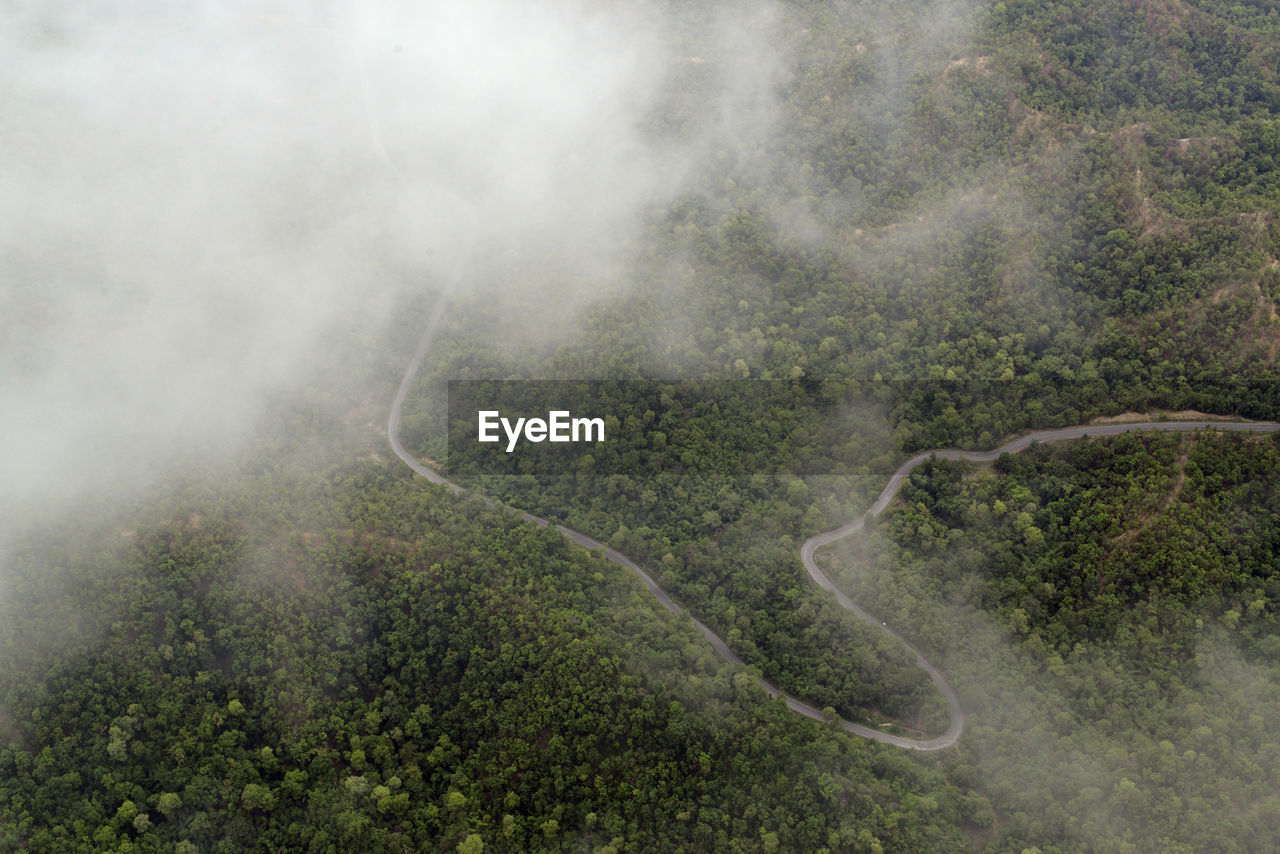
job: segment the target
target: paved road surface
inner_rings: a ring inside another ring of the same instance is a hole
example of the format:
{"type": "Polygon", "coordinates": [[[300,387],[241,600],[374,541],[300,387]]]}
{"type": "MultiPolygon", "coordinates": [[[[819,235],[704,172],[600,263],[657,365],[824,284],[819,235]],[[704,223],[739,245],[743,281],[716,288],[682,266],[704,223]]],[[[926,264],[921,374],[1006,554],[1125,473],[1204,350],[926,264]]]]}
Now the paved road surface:
{"type": "MultiPolygon", "coordinates": [[[[1183,432],[1210,429],[1234,431],[1273,432],[1280,429],[1280,424],[1271,422],[1176,421],[1100,425],[1038,431],[1007,443],[989,452],[974,452],[944,449],[922,452],[905,461],[890,477],[882,493],[864,515],[839,528],[812,537],[804,543],[799,554],[810,577],[819,586],[833,594],[839,604],[907,647],[949,704],[949,726],[943,734],[933,739],[913,739],[894,735],[841,719],[845,731],[880,742],[914,750],[938,750],[955,744],[962,734],[965,719],[955,692],[939,671],[907,640],[855,603],[819,569],[814,559],[815,550],[863,529],[866,520],[883,512],[894,499],[912,470],[933,456],[952,460],[991,461],[1005,453],[1020,453],[1032,444],[1076,439],[1088,436],[1109,436],[1146,430],[1183,432]]],[[[393,451],[407,466],[430,481],[460,494],[467,490],[416,460],[403,446],[398,435],[402,407],[412,381],[426,355],[444,313],[445,303],[443,297],[433,310],[425,330],[395,396],[388,425],[388,437],[393,451]]],[[[636,573],[659,603],[676,615],[684,610],[634,561],[588,536],[558,524],[554,528],[574,542],[636,573]]],[[[792,711],[819,721],[824,720],[822,710],[788,695],[770,682],[760,678],[761,685],[773,697],[782,697],[792,711]]],[[[693,623],[725,660],[738,665],[745,664],[718,635],[694,617],[693,623]]],[[[524,520],[543,526],[551,524],[545,519],[515,510],[524,520]]],[[[496,502],[480,495],[490,506],[496,502]]]]}
{"type": "MultiPolygon", "coordinates": [[[[1090,436],[1114,435],[1142,430],[1189,431],[1208,429],[1261,432],[1275,432],[1280,424],[1269,422],[1219,422],[1193,421],[1120,424],[1038,431],[984,453],[942,449],[923,452],[907,460],[894,473],[879,497],[865,515],[835,530],[814,536],[803,544],[800,558],[813,581],[834,595],[838,603],[906,646],[915,654],[918,666],[924,669],[949,703],[949,728],[939,737],[926,740],[911,739],[888,734],[841,719],[844,730],[876,741],[916,750],[935,750],[954,745],[963,731],[964,717],[954,691],[934,666],[909,642],[852,601],[817,566],[813,557],[818,548],[862,530],[865,520],[882,512],[897,494],[908,473],[931,456],[972,461],[990,461],[1005,453],[1019,453],[1034,443],[1067,440],[1090,436]]],[[[402,408],[410,386],[427,353],[445,311],[448,296],[459,282],[470,248],[468,244],[460,254],[443,297],[437,303],[397,391],[389,416],[388,437],[392,450],[414,472],[458,494],[468,491],[417,460],[404,449],[399,436],[402,408]]],[[[557,525],[556,529],[572,541],[636,573],[656,599],[673,614],[684,611],[639,565],[620,553],[579,532],[557,525]]],[[[373,147],[380,161],[395,175],[401,174],[387,154],[362,59],[358,64],[360,90],[373,147]]],[[[821,710],[788,695],[769,682],[761,679],[762,686],[772,697],[782,697],[793,712],[823,721],[821,710]]],[[[694,617],[693,623],[723,658],[735,664],[745,663],[712,631],[694,617]]],[[[472,221],[468,233],[474,236],[476,213],[461,196],[441,186],[441,190],[457,197],[459,215],[472,221]]],[[[525,520],[543,527],[550,524],[547,520],[512,509],[525,520]]],[[[486,496],[474,493],[492,507],[496,502],[486,496]]]]}
{"type": "MultiPolygon", "coordinates": [[[[1144,430],[1187,431],[1206,429],[1263,432],[1280,430],[1280,424],[1269,422],[1224,422],[1194,421],[1118,424],[1036,431],[988,452],[972,452],[944,449],[923,452],[908,459],[893,473],[879,497],[864,515],[835,530],[812,537],[803,544],[800,555],[808,574],[817,585],[831,592],[839,604],[909,648],[949,704],[949,727],[935,739],[913,739],[892,735],[841,719],[844,730],[883,743],[916,750],[937,750],[955,744],[963,731],[964,717],[955,692],[942,675],[911,643],[856,604],[819,569],[814,559],[816,549],[861,530],[868,518],[880,514],[896,496],[909,472],[933,455],[952,460],[991,461],[1005,453],[1020,453],[1033,443],[1069,440],[1089,436],[1107,436],[1144,430]]],[[[445,312],[447,298],[459,281],[470,247],[461,252],[443,297],[437,302],[395,396],[388,421],[388,439],[393,452],[416,473],[458,494],[468,491],[415,459],[403,446],[399,436],[402,408],[412,381],[421,366],[445,312]]],[[[657,601],[674,614],[684,611],[644,569],[624,555],[579,532],[557,525],[556,529],[572,541],[636,573],[657,601]]],[[[382,145],[381,132],[361,64],[361,89],[373,145],[381,161],[393,172],[398,173],[382,145]]],[[[793,712],[818,720],[824,720],[821,710],[790,696],[766,680],[760,679],[761,686],[773,697],[782,697],[793,712]]],[[[720,637],[694,617],[693,623],[723,658],[735,664],[745,664],[720,637]]],[[[512,510],[527,521],[545,527],[549,521],[518,510],[512,510]]],[[[459,195],[459,210],[474,220],[476,214],[459,195]]],[[[496,502],[486,496],[474,493],[492,507],[496,502]]],[[[473,221],[470,234],[476,233],[473,221]]]]}

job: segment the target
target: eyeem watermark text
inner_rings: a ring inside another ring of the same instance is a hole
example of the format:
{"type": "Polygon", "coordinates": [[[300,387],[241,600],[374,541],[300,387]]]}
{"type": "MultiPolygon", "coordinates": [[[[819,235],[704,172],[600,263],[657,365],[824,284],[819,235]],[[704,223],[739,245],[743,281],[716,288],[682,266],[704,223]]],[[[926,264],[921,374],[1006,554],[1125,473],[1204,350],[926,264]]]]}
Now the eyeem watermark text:
{"type": "Polygon", "coordinates": [[[538,443],[545,441],[556,443],[602,442],[605,438],[605,422],[603,418],[573,418],[568,410],[553,410],[548,413],[548,418],[517,418],[514,424],[497,410],[482,410],[477,413],[478,442],[499,442],[500,438],[497,432],[500,425],[507,438],[506,453],[514,451],[522,435],[527,442],[538,443]]]}

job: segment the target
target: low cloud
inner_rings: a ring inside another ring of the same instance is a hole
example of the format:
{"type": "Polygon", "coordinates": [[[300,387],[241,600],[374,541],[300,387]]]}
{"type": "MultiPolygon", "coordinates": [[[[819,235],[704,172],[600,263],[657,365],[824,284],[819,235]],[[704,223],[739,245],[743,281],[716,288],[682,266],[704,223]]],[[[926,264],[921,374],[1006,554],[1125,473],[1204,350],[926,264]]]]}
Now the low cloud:
{"type": "MultiPolygon", "coordinates": [[[[0,145],[2,287],[0,303],[0,506],[48,500],[70,483],[92,484],[97,460],[159,459],[193,443],[241,439],[263,407],[308,368],[324,335],[338,328],[377,328],[408,290],[444,289],[466,259],[462,286],[565,317],[610,288],[624,287],[623,265],[645,212],[676,195],[710,137],[654,134],[651,123],[683,58],[660,13],[579,2],[536,5],[487,0],[468,4],[333,6],[321,14],[309,4],[207,4],[170,11],[150,4],[8,5],[0,15],[0,88],[8,105],[0,145]]],[[[749,59],[726,40],[721,101],[737,103],[726,68],[749,59]]],[[[509,319],[512,334],[538,335],[545,319],[536,312],[509,319]]]]}

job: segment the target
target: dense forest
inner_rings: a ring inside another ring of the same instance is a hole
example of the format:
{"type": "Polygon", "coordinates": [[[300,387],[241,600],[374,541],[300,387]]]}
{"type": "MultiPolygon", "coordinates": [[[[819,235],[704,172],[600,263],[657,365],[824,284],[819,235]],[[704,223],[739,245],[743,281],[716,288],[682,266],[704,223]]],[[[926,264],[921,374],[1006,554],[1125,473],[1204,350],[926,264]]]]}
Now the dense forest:
{"type": "Polygon", "coordinates": [[[900,503],[866,539],[837,546],[831,557],[845,584],[877,612],[926,642],[961,685],[962,700],[975,712],[964,749],[978,760],[992,800],[1007,807],[1009,824],[1041,841],[1058,840],[1066,850],[1256,851],[1270,847],[1280,809],[1275,793],[1280,732],[1270,711],[1280,697],[1277,667],[1277,521],[1280,517],[1280,442],[1212,434],[1189,438],[1144,434],[1037,448],[981,471],[942,461],[914,472],[900,503]]]}
{"type": "Polygon", "coordinates": [[[969,724],[957,747],[919,755],[841,733],[835,715],[906,734],[939,733],[947,707],[909,651],[861,622],[808,582],[797,553],[804,539],[862,514],[903,458],[929,448],[988,449],[1021,432],[1119,415],[1194,410],[1229,418],[1280,419],[1280,82],[1280,12],[1265,2],[1023,0],[839,4],[793,0],[763,6],[607,3],[615,12],[662,15],[675,57],[641,129],[656,150],[696,152],[679,192],[652,205],[608,280],[527,249],[468,258],[457,283],[415,277],[386,324],[363,319],[326,340],[311,371],[263,414],[252,443],[229,459],[205,459],[136,493],[82,498],[59,515],[6,528],[0,546],[0,848],[39,851],[1007,851],[1252,852],[1280,845],[1280,672],[1280,443],[1269,437],[1143,434],[1041,446],[980,466],[934,460],[915,471],[886,515],[818,557],[843,590],[926,652],[958,690],[969,724]],[[432,487],[391,457],[380,427],[419,333],[440,298],[448,311],[407,400],[402,438],[421,459],[445,460],[447,380],[588,380],[610,402],[612,443],[563,471],[457,475],[473,495],[432,487]],[[631,556],[747,663],[725,664],[686,618],[670,616],[627,571],[503,510],[506,504],[569,526],[631,556]],[[725,20],[767,48],[752,79],[735,90],[725,20]],[[762,692],[756,675],[829,712],[827,724],[801,718],[762,692]]]}
{"type": "Polygon", "coordinates": [[[549,531],[524,525],[480,502],[446,502],[401,471],[366,459],[314,470],[257,460],[264,469],[244,482],[179,489],[134,528],[67,526],[19,552],[18,601],[37,601],[50,566],[77,566],[76,588],[8,617],[4,626],[7,747],[0,749],[3,847],[40,850],[239,851],[268,847],[290,850],[656,850],[785,850],[888,846],[890,850],[964,850],[955,822],[991,820],[988,802],[897,752],[868,752],[833,729],[800,726],[751,679],[725,668],[688,622],[671,618],[628,576],[549,531]]]}

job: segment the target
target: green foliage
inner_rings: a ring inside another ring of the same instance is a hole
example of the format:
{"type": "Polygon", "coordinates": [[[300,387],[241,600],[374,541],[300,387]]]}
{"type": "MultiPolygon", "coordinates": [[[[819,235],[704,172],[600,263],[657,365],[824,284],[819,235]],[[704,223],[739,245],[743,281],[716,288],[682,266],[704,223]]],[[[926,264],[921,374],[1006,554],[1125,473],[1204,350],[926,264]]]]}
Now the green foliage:
{"type": "MultiPolygon", "coordinates": [[[[847,585],[866,591],[869,607],[932,642],[972,714],[965,744],[1003,821],[1002,847],[1069,845],[1065,848],[1246,852],[1269,848],[1274,838],[1280,731],[1262,711],[1280,699],[1280,629],[1275,598],[1280,591],[1280,440],[1226,434],[1193,439],[1165,434],[1133,435],[1041,447],[997,461],[991,473],[941,461],[914,471],[900,505],[877,528],[872,540],[841,550],[847,585]],[[1042,532],[1035,543],[1027,543],[1027,530],[1042,532]]],[[[991,823],[980,803],[971,821],[991,823]]]]}
{"type": "MultiPolygon", "coordinates": [[[[737,683],[689,623],[663,612],[626,570],[572,548],[560,535],[416,483],[388,465],[366,461],[310,472],[267,466],[235,485],[199,484],[183,502],[188,508],[124,536],[117,527],[27,542],[15,555],[35,578],[57,553],[71,568],[95,565],[70,592],[77,607],[105,608],[114,618],[103,634],[73,631],[19,667],[0,666],[7,746],[0,749],[0,821],[6,845],[41,850],[104,851],[127,839],[143,850],[275,847],[332,850],[557,850],[567,846],[635,850],[765,845],[776,838],[780,850],[821,849],[833,831],[853,838],[863,829],[901,850],[962,850],[961,837],[934,814],[894,806],[904,790],[947,800],[949,790],[938,771],[883,762],[882,751],[797,718],[748,679],[737,683]],[[299,489],[304,492],[312,527],[280,539],[299,489]]],[[[67,602],[46,600],[20,584],[1,640],[7,649],[67,602]]]]}
{"type": "MultiPolygon", "coordinates": [[[[661,584],[734,645],[745,659],[791,692],[848,716],[879,720],[877,712],[919,728],[940,724],[932,688],[901,650],[884,647],[804,581],[794,551],[803,537],[858,513],[904,453],[937,446],[989,447],[1010,434],[1129,410],[1194,409],[1269,418],[1280,412],[1280,391],[1270,370],[1280,323],[1272,318],[1276,240],[1277,89],[1262,70],[1276,64],[1275,21],[1220,2],[1200,3],[1185,15],[1143,7],[1021,0],[967,21],[947,38],[918,38],[921,16],[907,7],[876,6],[877,26],[818,4],[787,4],[771,24],[787,72],[778,80],[775,122],[763,122],[749,153],[712,162],[686,195],[650,217],[648,236],[629,262],[630,292],[585,310],[580,334],[549,348],[488,339],[511,311],[499,293],[460,298],[449,318],[453,338],[437,348],[413,398],[409,443],[428,457],[440,458],[441,400],[433,392],[445,378],[547,377],[769,379],[788,392],[784,401],[762,389],[749,412],[699,412],[646,437],[620,413],[617,444],[594,453],[576,477],[472,480],[481,491],[591,534],[654,568],[661,584]],[[757,471],[849,472],[848,481],[807,483],[743,476],[744,451],[757,471]],[[677,430],[696,434],[697,477],[668,443],[677,430]]],[[[674,73],[681,96],[654,120],[664,134],[694,139],[715,114],[713,79],[688,68],[674,73]]],[[[1010,516],[1021,547],[1039,549],[1048,533],[1020,511],[1010,516]]],[[[680,37],[699,49],[714,30],[691,15],[680,37]]]]}
{"type": "MultiPolygon", "coordinates": [[[[945,665],[972,716],[960,750],[935,761],[868,745],[788,714],[742,671],[717,660],[690,623],[663,613],[625,570],[569,548],[557,534],[425,487],[373,457],[373,434],[354,440],[348,410],[372,388],[392,387],[421,311],[401,311],[388,342],[357,346],[365,373],[332,387],[329,377],[273,409],[242,473],[196,473],[143,507],[88,511],[8,545],[0,629],[0,848],[46,851],[760,850],[813,851],[1079,850],[1250,851],[1276,848],[1275,662],[1280,654],[1276,449],[1266,442],[1136,437],[1033,451],[978,474],[941,462],[915,471],[898,507],[845,556],[846,588],[945,665]]],[[[700,160],[684,195],[648,216],[634,255],[621,260],[626,293],[582,311],[578,333],[552,347],[487,338],[524,321],[498,294],[458,296],[405,415],[405,442],[437,457],[441,379],[522,376],[774,379],[783,390],[733,412],[705,411],[583,461],[574,477],[476,482],[484,492],[584,531],[637,559],[760,672],[821,708],[928,730],[941,724],[937,697],[906,651],[864,628],[806,583],[795,552],[804,537],[860,513],[906,453],[937,446],[988,447],[1019,431],[1162,407],[1276,418],[1280,169],[1280,19],[1268,3],[1207,0],[1176,4],[1006,0],[949,17],[922,3],[840,5],[796,0],[743,24],[780,47],[780,66],[752,130],[700,160]],[[692,439],[701,469],[691,477],[674,439],[692,439]],[[847,478],[793,478],[782,471],[846,471],[847,478]],[[643,453],[658,462],[645,477],[628,468],[643,453]],[[727,464],[744,452],[760,474],[727,464]]],[[[673,54],[707,61],[674,63],[643,127],[662,145],[725,135],[717,16],[694,4],[671,4],[673,54]]]]}

